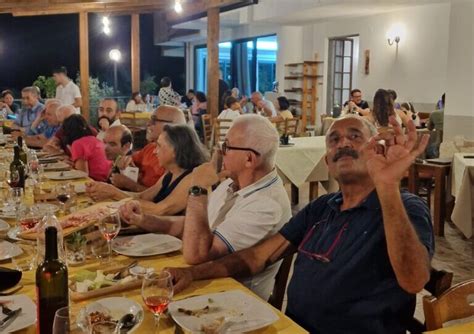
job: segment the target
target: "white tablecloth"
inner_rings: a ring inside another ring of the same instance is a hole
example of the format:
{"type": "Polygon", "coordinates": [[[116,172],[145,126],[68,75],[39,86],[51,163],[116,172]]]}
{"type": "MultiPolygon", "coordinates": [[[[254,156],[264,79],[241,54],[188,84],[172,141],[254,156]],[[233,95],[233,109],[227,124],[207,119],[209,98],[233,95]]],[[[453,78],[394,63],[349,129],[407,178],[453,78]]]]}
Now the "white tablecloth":
{"type": "Polygon", "coordinates": [[[305,137],[293,138],[289,141],[295,145],[291,146],[279,147],[276,157],[276,165],[280,175],[284,180],[287,179],[293,184],[298,187],[302,185],[306,182],[317,181],[324,181],[328,180],[328,170],[324,158],[326,151],[325,136],[316,136],[314,137],[305,137]]]}
{"type": "Polygon", "coordinates": [[[455,203],[451,217],[453,222],[467,238],[472,237],[473,227],[474,223],[473,219],[474,215],[474,158],[465,158],[465,156],[474,156],[472,153],[455,153],[453,158],[452,171],[452,186],[451,191],[453,196],[455,196],[455,203]]]}

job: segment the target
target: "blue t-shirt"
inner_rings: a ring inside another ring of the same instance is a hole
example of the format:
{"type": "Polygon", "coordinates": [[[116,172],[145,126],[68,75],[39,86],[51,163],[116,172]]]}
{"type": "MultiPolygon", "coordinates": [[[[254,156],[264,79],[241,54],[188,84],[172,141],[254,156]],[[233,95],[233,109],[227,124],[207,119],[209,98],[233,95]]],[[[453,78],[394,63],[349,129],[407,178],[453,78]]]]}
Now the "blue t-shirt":
{"type": "MultiPolygon", "coordinates": [[[[332,247],[332,252],[327,256],[331,261],[326,263],[315,259],[302,252],[298,252],[292,277],[288,289],[288,303],[287,314],[302,326],[312,333],[336,334],[341,333],[405,333],[406,321],[413,317],[415,305],[415,295],[405,292],[398,284],[388,256],[380,203],[374,190],[359,206],[343,211],[339,211],[343,200],[340,192],[323,196],[310,203],[286,224],[279,232],[297,248],[304,241],[302,250],[312,253],[324,254],[332,247]],[[314,225],[313,233],[308,233],[314,225]]],[[[404,191],[401,195],[407,213],[421,241],[426,247],[431,258],[434,251],[434,239],[429,209],[419,197],[404,191]]]]}
{"type": "Polygon", "coordinates": [[[60,125],[53,126],[49,125],[47,121],[43,119],[36,128],[30,128],[27,134],[30,135],[37,135],[42,134],[48,139],[50,139],[56,132],[60,127],[60,125]]]}
{"type": "Polygon", "coordinates": [[[23,108],[19,111],[15,120],[14,123],[21,127],[25,128],[29,128],[33,122],[36,118],[38,113],[42,111],[44,109],[44,105],[42,103],[38,102],[33,108],[23,108]]]}

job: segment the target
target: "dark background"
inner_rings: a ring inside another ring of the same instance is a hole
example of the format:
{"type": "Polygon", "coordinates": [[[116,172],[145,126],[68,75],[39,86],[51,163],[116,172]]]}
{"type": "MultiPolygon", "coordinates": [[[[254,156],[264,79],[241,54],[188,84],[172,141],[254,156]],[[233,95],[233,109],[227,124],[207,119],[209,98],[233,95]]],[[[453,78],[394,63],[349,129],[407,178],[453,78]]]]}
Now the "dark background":
{"type": "MultiPolygon", "coordinates": [[[[7,89],[13,89],[15,93],[15,98],[20,98],[19,92],[23,87],[31,85],[39,75],[50,76],[52,69],[58,66],[67,66],[70,78],[75,79],[79,68],[79,26],[77,14],[24,17],[14,17],[8,14],[1,14],[0,19],[0,90],[7,89]]],[[[131,94],[130,63],[130,40],[131,20],[130,16],[110,16],[112,35],[106,36],[102,31],[101,15],[95,14],[89,14],[90,75],[108,83],[113,87],[113,65],[109,58],[108,53],[111,48],[119,48],[122,53],[122,60],[118,66],[118,87],[121,96],[131,94]]],[[[141,81],[148,75],[155,75],[155,80],[158,84],[162,76],[170,76],[173,82],[173,86],[179,93],[184,93],[185,87],[185,59],[178,57],[162,57],[162,47],[153,45],[153,15],[149,14],[140,15],[141,81]]]]}

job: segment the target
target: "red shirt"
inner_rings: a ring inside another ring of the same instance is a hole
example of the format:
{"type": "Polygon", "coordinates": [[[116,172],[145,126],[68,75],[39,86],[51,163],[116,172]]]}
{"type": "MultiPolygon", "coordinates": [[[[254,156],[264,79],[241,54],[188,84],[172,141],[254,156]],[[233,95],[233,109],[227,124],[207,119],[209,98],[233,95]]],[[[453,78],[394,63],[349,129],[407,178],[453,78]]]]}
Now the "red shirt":
{"type": "MultiPolygon", "coordinates": [[[[54,136],[55,137],[59,140],[61,149],[69,156],[71,156],[71,153],[66,145],[64,145],[64,138],[65,136],[64,131],[62,125],[56,132],[54,136]]],[[[97,131],[94,127],[90,126],[89,127],[93,136],[97,136],[97,131]]]]}
{"type": "Polygon", "coordinates": [[[154,142],[148,144],[141,150],[133,154],[132,158],[135,165],[139,168],[140,172],[139,182],[145,186],[150,187],[156,183],[159,179],[165,172],[165,169],[161,166],[158,158],[154,152],[156,148],[156,143],[154,142]]]}
{"type": "Polygon", "coordinates": [[[89,176],[96,181],[106,181],[108,178],[112,164],[112,161],[107,160],[103,142],[99,140],[94,136],[86,136],[74,141],[71,146],[71,159],[75,162],[79,159],[87,161],[88,164],[89,176]]]}

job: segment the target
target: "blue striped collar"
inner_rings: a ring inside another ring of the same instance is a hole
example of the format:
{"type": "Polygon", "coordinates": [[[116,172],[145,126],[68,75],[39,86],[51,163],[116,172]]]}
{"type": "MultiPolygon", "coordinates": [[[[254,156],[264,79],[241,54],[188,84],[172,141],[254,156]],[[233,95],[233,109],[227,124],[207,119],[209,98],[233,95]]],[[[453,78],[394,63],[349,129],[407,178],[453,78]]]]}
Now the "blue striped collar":
{"type": "Polygon", "coordinates": [[[239,190],[234,193],[233,188],[233,183],[230,184],[228,190],[232,192],[236,195],[243,196],[241,197],[245,198],[261,190],[269,187],[273,184],[278,181],[279,177],[278,177],[276,169],[273,169],[272,171],[254,183],[245,187],[245,188],[239,190]]]}

